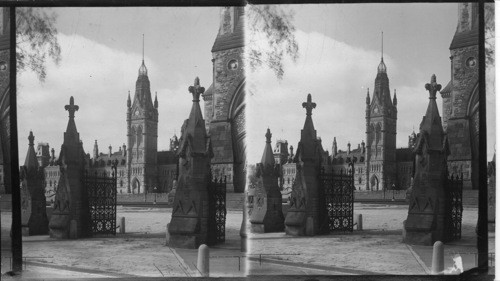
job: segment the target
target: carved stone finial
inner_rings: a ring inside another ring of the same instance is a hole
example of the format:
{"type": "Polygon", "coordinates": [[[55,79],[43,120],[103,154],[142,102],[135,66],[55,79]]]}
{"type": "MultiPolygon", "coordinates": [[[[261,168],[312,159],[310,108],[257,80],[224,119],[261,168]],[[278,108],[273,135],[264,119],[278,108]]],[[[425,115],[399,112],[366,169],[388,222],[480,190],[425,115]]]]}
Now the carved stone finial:
{"type": "Polygon", "coordinates": [[[269,128],[268,128],[265,136],[266,138],[266,143],[271,143],[271,139],[272,135],[269,128]]]}
{"type": "Polygon", "coordinates": [[[28,137],[30,147],[31,146],[35,145],[34,144],[34,136],[31,130],[30,133],[28,137]]]}
{"type": "Polygon", "coordinates": [[[76,110],[77,112],[79,108],[79,106],[74,104],[74,100],[73,96],[71,96],[69,105],[67,105],[65,106],[65,110],[69,111],[69,116],[70,118],[74,118],[74,114],[76,110]]]}
{"type": "Polygon", "coordinates": [[[306,114],[307,116],[311,116],[312,114],[312,108],[313,110],[316,106],[316,103],[312,102],[312,99],[311,94],[308,94],[307,98],[307,102],[305,102],[302,104],[303,108],[306,108],[306,114]]]}
{"type": "Polygon", "coordinates": [[[199,96],[204,93],[205,89],[204,87],[200,87],[200,81],[198,77],[196,77],[194,81],[194,85],[189,87],[188,89],[191,94],[192,92],[193,98],[193,102],[199,102],[199,96]]]}
{"type": "Polygon", "coordinates": [[[441,85],[436,83],[436,76],[434,73],[431,77],[431,83],[427,83],[425,86],[425,89],[429,91],[429,99],[436,99],[436,92],[441,90],[441,85]]]}

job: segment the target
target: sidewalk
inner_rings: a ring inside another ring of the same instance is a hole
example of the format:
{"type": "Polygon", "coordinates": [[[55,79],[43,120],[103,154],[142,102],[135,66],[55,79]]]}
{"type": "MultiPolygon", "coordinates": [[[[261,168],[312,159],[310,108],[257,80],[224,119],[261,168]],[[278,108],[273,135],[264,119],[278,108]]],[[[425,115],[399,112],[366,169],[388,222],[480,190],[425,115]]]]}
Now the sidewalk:
{"type": "MultiPolygon", "coordinates": [[[[209,261],[210,277],[244,277],[246,270],[245,253],[240,251],[240,242],[239,237],[226,237],[226,242],[222,244],[213,246],[209,248],[210,257],[209,261]]],[[[197,249],[191,249],[171,248],[182,260],[183,265],[189,269],[187,272],[188,276],[195,277],[201,276],[196,268],[198,251],[197,249]]]]}

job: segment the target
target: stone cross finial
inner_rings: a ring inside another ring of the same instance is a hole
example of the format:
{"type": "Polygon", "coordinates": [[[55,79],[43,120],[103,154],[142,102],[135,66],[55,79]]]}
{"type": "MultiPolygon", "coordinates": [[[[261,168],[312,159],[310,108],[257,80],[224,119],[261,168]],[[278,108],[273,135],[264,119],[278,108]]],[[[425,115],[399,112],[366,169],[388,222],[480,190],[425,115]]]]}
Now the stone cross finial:
{"type": "Polygon", "coordinates": [[[307,102],[305,102],[302,104],[303,108],[306,108],[306,115],[308,116],[312,115],[312,108],[313,110],[316,106],[316,103],[312,102],[312,99],[311,94],[308,94],[307,98],[307,102]]]}
{"type": "Polygon", "coordinates": [[[31,146],[35,145],[34,144],[34,137],[32,131],[30,131],[30,133],[28,137],[30,147],[31,146]]]}
{"type": "Polygon", "coordinates": [[[74,104],[74,99],[72,95],[70,98],[70,104],[65,106],[65,110],[69,111],[69,116],[70,118],[74,118],[74,114],[76,110],[77,112],[79,108],[80,107],[74,104]]]}
{"type": "Polygon", "coordinates": [[[265,137],[266,135],[266,143],[271,143],[271,137],[272,135],[269,128],[268,128],[265,137]]]}
{"type": "Polygon", "coordinates": [[[193,102],[199,102],[199,96],[204,93],[205,89],[205,88],[200,86],[200,82],[198,77],[196,77],[194,83],[194,85],[189,87],[188,89],[191,94],[192,92],[193,98],[193,102]]]}
{"type": "Polygon", "coordinates": [[[430,95],[429,99],[436,99],[436,92],[441,90],[441,85],[436,83],[436,77],[434,73],[431,77],[431,83],[427,83],[425,86],[426,90],[428,90],[430,95]]]}

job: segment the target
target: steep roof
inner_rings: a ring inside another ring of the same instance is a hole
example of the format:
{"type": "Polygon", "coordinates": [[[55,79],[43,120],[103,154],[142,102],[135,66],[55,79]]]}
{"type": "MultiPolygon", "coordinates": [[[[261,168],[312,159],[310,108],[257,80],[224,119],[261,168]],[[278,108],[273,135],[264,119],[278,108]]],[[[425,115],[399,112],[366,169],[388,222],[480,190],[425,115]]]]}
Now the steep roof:
{"type": "MultiPolygon", "coordinates": [[[[235,25],[233,31],[228,33],[222,33],[222,26],[220,29],[211,51],[214,52],[242,47],[244,46],[244,7],[231,7],[234,9],[235,25]]],[[[220,24],[223,25],[225,20],[223,19],[220,24]]]]}

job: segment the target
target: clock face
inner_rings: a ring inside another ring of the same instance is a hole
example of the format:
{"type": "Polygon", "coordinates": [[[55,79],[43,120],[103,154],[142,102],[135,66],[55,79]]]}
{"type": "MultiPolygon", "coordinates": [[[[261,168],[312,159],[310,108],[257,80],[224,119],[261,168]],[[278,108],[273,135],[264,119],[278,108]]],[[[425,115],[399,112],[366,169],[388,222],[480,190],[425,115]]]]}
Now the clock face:
{"type": "Polygon", "coordinates": [[[472,68],[476,66],[477,64],[477,62],[476,58],[472,57],[469,57],[466,61],[466,63],[467,67],[472,68]]]}
{"type": "Polygon", "coordinates": [[[374,112],[374,113],[378,114],[376,113],[379,113],[379,111],[378,107],[375,107],[374,112]]]}
{"type": "Polygon", "coordinates": [[[236,60],[232,60],[230,61],[229,61],[228,65],[228,69],[232,70],[236,70],[238,67],[238,61],[236,60]]]}
{"type": "Polygon", "coordinates": [[[139,114],[139,110],[136,110],[134,114],[136,115],[134,116],[138,116],[139,114]]]}

